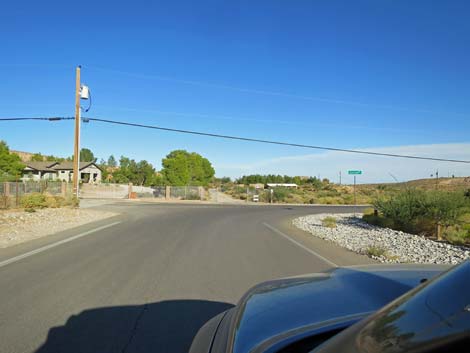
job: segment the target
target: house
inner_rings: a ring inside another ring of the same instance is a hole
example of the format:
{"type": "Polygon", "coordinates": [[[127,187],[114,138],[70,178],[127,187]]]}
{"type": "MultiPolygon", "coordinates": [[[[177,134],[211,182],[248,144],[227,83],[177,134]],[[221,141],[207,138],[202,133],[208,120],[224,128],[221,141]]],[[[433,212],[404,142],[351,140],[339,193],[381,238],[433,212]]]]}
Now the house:
{"type": "Polygon", "coordinates": [[[268,188],[282,187],[289,188],[297,188],[298,186],[297,184],[293,183],[267,183],[266,186],[268,188]]]}
{"type": "Polygon", "coordinates": [[[36,181],[43,180],[57,180],[57,171],[53,167],[60,163],[50,161],[46,162],[34,161],[32,162],[26,162],[26,165],[23,171],[23,175],[21,179],[24,180],[32,180],[36,181]]]}
{"type": "MultiPolygon", "coordinates": [[[[51,180],[72,181],[73,175],[73,162],[64,162],[60,163],[56,162],[25,162],[26,166],[23,171],[23,177],[21,178],[23,181],[32,180],[36,181],[43,180],[51,180]]],[[[98,165],[94,162],[80,162],[79,165],[80,176],[79,180],[85,183],[101,182],[102,178],[102,171],[98,165]]]]}
{"type": "MultiPolygon", "coordinates": [[[[79,180],[85,183],[91,183],[95,182],[100,183],[102,179],[102,171],[100,167],[94,162],[79,162],[79,169],[80,175],[79,180]]],[[[57,178],[59,180],[72,181],[73,175],[73,162],[63,162],[53,167],[58,172],[57,178]]]]}

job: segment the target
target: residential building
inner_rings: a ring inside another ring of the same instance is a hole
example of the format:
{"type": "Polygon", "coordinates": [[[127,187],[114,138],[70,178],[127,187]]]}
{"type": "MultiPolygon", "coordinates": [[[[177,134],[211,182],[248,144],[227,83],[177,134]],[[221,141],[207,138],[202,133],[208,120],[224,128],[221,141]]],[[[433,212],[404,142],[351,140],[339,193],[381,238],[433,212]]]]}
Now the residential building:
{"type": "MultiPolygon", "coordinates": [[[[26,166],[23,171],[22,181],[32,180],[36,181],[43,180],[51,180],[72,181],[73,177],[73,162],[64,162],[60,163],[56,162],[25,162],[26,166]]],[[[79,168],[80,174],[79,181],[86,183],[100,183],[102,179],[102,172],[99,166],[94,162],[79,162],[79,168]]]]}
{"type": "Polygon", "coordinates": [[[293,183],[267,183],[266,186],[268,188],[282,187],[291,188],[297,188],[298,186],[297,184],[293,183]]]}
{"type": "Polygon", "coordinates": [[[23,171],[22,180],[32,180],[36,181],[43,180],[57,180],[57,170],[53,169],[59,162],[32,162],[26,162],[26,166],[23,171]]]}

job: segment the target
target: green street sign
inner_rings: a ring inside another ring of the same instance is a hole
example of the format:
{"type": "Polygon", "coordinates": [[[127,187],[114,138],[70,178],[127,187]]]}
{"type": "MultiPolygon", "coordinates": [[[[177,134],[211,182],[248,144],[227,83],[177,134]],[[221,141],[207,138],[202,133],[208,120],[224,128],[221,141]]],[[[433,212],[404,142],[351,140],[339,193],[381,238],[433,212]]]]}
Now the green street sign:
{"type": "Polygon", "coordinates": [[[358,175],[362,174],[362,171],[360,170],[349,170],[348,173],[350,175],[358,175]]]}

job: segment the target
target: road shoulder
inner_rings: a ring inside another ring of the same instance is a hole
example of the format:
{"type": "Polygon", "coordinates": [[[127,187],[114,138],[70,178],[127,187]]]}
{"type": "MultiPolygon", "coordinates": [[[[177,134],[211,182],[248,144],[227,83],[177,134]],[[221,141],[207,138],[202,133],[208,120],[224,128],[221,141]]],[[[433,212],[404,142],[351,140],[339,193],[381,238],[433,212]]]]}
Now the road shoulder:
{"type": "Polygon", "coordinates": [[[296,227],[292,224],[292,220],[299,216],[292,216],[284,219],[279,222],[266,223],[290,237],[293,240],[304,246],[328,260],[330,262],[338,266],[345,266],[371,264],[376,264],[378,262],[364,255],[361,255],[348,250],[333,243],[314,236],[296,227]]]}
{"type": "Polygon", "coordinates": [[[0,263],[5,262],[16,257],[32,252],[45,247],[49,247],[54,244],[62,242],[65,240],[78,235],[90,232],[90,233],[96,230],[102,229],[108,225],[123,221],[123,217],[120,215],[116,215],[109,218],[103,219],[74,227],[52,234],[34,239],[4,248],[0,248],[0,263]]]}

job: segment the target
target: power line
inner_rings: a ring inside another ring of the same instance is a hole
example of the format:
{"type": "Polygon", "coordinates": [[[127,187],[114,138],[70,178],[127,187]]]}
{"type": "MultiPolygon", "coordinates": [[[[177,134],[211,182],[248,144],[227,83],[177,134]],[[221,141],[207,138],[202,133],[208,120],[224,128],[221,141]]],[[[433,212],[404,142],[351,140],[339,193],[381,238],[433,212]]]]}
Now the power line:
{"type": "Polygon", "coordinates": [[[72,120],[75,118],[73,117],[31,117],[27,118],[0,118],[0,121],[18,121],[33,120],[52,121],[68,120],[72,120]]]}
{"type": "MultiPolygon", "coordinates": [[[[388,157],[400,158],[446,162],[470,164],[470,160],[460,160],[418,156],[376,152],[370,151],[348,149],[302,144],[277,141],[252,138],[228,135],[181,129],[170,128],[152,125],[148,125],[114,120],[95,118],[82,118],[85,122],[92,121],[118,125],[137,127],[164,131],[219,138],[226,139],[269,144],[276,145],[295,147],[330,151],[350,153],[369,155],[388,157]]],[[[72,117],[52,117],[48,118],[0,118],[0,121],[13,120],[47,120],[51,121],[66,120],[70,120],[75,119],[72,117]]]]}
{"type": "Polygon", "coordinates": [[[345,149],[336,148],[293,143],[260,139],[251,138],[227,135],[202,132],[189,130],[169,128],[157,126],[125,122],[106,119],[92,118],[88,118],[88,120],[113,124],[137,127],[189,134],[203,136],[227,139],[262,143],[295,147],[314,149],[351,153],[381,156],[400,158],[427,160],[460,163],[466,163],[470,164],[470,161],[438,158],[407,155],[405,155],[384,153],[368,151],[345,149]]]}

